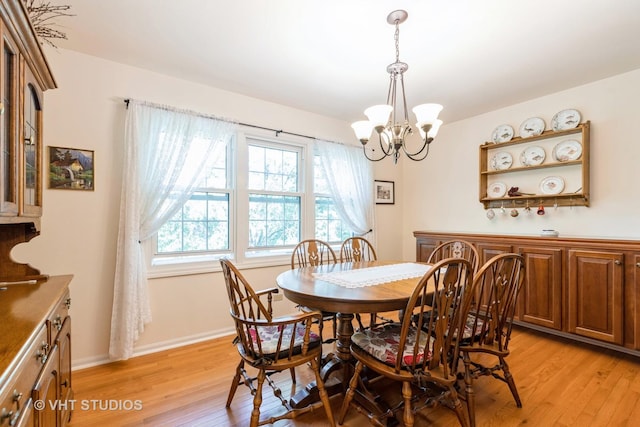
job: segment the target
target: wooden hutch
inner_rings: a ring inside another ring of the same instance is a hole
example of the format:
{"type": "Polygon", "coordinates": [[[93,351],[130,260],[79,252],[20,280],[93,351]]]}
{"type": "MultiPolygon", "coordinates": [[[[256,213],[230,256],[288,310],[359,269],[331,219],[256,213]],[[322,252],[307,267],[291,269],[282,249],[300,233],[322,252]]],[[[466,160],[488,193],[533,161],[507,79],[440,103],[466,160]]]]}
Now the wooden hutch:
{"type": "Polygon", "coordinates": [[[71,336],[69,284],[72,276],[49,277],[27,264],[16,263],[11,257],[11,251],[18,244],[27,242],[40,233],[44,166],[43,159],[43,92],[57,86],[29,19],[26,8],[21,0],[0,0],[0,36],[4,53],[0,62],[0,321],[0,426],[65,426],[70,420],[73,395],[71,384],[71,336]]]}

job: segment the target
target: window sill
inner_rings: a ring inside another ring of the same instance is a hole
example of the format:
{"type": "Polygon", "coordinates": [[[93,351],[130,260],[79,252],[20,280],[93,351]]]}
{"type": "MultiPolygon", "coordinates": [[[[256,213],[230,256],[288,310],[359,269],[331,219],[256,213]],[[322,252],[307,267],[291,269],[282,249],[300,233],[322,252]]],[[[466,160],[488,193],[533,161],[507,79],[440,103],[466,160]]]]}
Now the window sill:
{"type": "Polygon", "coordinates": [[[179,257],[168,259],[155,259],[148,268],[147,277],[149,279],[184,276],[198,274],[205,274],[221,272],[221,268],[219,260],[225,257],[231,259],[235,266],[242,270],[246,269],[263,268],[285,266],[290,267],[291,257],[288,253],[286,256],[281,255],[275,256],[258,256],[246,258],[242,261],[234,260],[231,255],[225,255],[193,257],[179,257]]]}

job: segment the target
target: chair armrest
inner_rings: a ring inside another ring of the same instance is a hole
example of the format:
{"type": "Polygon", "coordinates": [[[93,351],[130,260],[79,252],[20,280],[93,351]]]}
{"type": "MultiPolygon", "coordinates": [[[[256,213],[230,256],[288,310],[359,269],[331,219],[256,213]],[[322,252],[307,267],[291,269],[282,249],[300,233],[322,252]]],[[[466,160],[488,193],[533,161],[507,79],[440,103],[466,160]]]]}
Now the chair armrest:
{"type": "Polygon", "coordinates": [[[267,310],[271,316],[272,312],[273,314],[273,294],[275,294],[279,293],[279,289],[275,287],[274,288],[270,288],[258,291],[255,292],[257,299],[261,299],[262,296],[266,296],[267,300],[267,310]]]}
{"type": "Polygon", "coordinates": [[[279,288],[273,287],[275,288],[270,288],[258,291],[255,292],[257,296],[260,296],[270,294],[275,294],[279,293],[279,288]]]}
{"type": "Polygon", "coordinates": [[[285,315],[274,318],[270,321],[265,319],[245,320],[245,322],[251,323],[257,325],[285,325],[290,323],[294,323],[303,321],[307,319],[316,320],[322,320],[322,312],[315,310],[312,311],[301,312],[289,315],[285,315]]]}

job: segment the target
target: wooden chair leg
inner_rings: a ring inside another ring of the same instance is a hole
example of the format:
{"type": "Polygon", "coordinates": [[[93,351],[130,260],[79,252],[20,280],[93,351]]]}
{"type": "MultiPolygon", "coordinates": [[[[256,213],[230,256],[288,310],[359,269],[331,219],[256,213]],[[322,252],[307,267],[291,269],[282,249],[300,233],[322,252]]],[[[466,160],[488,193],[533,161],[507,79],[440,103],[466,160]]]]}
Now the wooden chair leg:
{"type": "Polygon", "coordinates": [[[290,369],[291,379],[293,384],[296,384],[296,377],[295,368],[293,367],[291,368],[290,369]]]}
{"type": "Polygon", "coordinates": [[[455,397],[452,400],[452,405],[455,412],[462,427],[470,427],[470,422],[467,416],[467,412],[464,408],[462,403],[455,390],[452,386],[451,389],[451,395],[455,397]]]}
{"type": "Polygon", "coordinates": [[[260,408],[262,401],[262,390],[263,386],[266,376],[265,370],[260,369],[257,376],[257,386],[255,395],[253,401],[253,409],[251,415],[250,423],[250,427],[258,427],[259,423],[260,412],[260,408]]]}
{"type": "Polygon", "coordinates": [[[354,373],[351,379],[343,402],[341,408],[338,420],[338,424],[342,425],[344,421],[347,411],[348,413],[349,406],[354,396],[360,374],[364,366],[361,362],[357,362],[356,367],[355,365],[354,373]]]}
{"type": "Polygon", "coordinates": [[[508,385],[516,403],[518,408],[522,408],[522,405],[516,386],[515,382],[511,373],[508,365],[506,361],[503,357],[500,357],[500,362],[504,375],[504,377],[508,385]]]}
{"type": "Polygon", "coordinates": [[[475,398],[473,388],[473,377],[470,357],[468,353],[464,352],[463,357],[465,372],[464,378],[465,384],[465,398],[467,406],[467,410],[469,419],[469,423],[471,427],[475,427],[475,398]]]}
{"type": "Polygon", "coordinates": [[[411,403],[411,399],[413,394],[410,382],[404,381],[402,385],[402,394],[404,401],[404,406],[403,421],[405,427],[413,427],[414,422],[414,418],[411,403]]]}
{"type": "Polygon", "coordinates": [[[226,404],[226,407],[229,408],[230,406],[240,381],[244,367],[244,360],[241,360],[237,366],[235,375],[229,392],[228,397],[226,404]]]}
{"type": "Polygon", "coordinates": [[[321,377],[320,373],[318,360],[314,358],[310,362],[313,371],[315,375],[317,385],[320,398],[323,404],[329,423],[331,427],[335,427],[335,422],[329,399],[328,394],[324,386],[324,383],[321,377]]]}

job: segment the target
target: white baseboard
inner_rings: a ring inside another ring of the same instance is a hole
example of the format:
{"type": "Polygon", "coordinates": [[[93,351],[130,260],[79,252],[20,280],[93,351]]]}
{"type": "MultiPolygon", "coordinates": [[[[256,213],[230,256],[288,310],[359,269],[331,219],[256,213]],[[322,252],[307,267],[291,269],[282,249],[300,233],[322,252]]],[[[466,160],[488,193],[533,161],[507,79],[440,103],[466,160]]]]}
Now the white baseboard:
{"type": "MultiPolygon", "coordinates": [[[[234,334],[233,327],[225,330],[219,330],[165,341],[151,344],[135,348],[132,358],[144,355],[201,342],[226,336],[230,336],[234,334]]],[[[75,371],[114,362],[108,358],[108,354],[104,354],[106,355],[90,357],[72,361],[72,370],[75,371]]]]}

